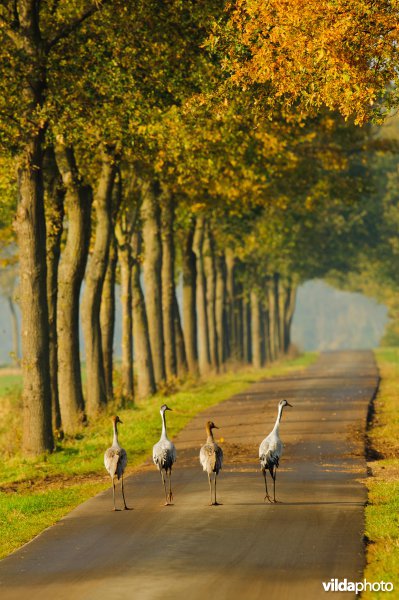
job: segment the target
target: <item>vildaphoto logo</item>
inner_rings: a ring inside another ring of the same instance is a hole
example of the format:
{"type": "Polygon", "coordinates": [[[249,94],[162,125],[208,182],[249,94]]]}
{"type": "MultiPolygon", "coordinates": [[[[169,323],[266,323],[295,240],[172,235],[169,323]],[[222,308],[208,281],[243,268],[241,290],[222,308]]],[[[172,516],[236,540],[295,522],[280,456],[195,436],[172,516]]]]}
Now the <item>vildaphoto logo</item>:
{"type": "Polygon", "coordinates": [[[326,592],[340,592],[344,591],[360,593],[366,591],[371,591],[378,592],[376,591],[390,592],[395,588],[391,582],[385,582],[381,581],[377,582],[369,582],[365,579],[359,582],[348,581],[346,578],[342,580],[332,579],[327,582],[322,582],[323,587],[326,592]]]}

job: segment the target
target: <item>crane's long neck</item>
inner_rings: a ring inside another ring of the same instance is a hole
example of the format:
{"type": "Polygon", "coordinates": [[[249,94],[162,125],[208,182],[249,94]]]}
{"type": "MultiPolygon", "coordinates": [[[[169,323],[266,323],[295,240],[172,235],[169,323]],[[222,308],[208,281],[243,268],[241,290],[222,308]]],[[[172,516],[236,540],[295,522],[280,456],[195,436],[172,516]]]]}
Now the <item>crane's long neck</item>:
{"type": "Polygon", "coordinates": [[[207,423],[206,427],[207,437],[207,443],[214,443],[213,431],[212,430],[207,423]]]}
{"type": "Polygon", "coordinates": [[[284,406],[282,405],[280,405],[278,410],[278,414],[276,420],[273,430],[274,432],[278,433],[279,431],[279,426],[281,419],[284,406]]]}
{"type": "Polygon", "coordinates": [[[117,424],[114,420],[113,425],[113,446],[119,446],[118,438],[117,425],[117,424]]]}
{"type": "Polygon", "coordinates": [[[162,432],[161,437],[167,439],[168,439],[167,435],[166,420],[165,415],[165,411],[161,411],[162,425],[162,432]]]}

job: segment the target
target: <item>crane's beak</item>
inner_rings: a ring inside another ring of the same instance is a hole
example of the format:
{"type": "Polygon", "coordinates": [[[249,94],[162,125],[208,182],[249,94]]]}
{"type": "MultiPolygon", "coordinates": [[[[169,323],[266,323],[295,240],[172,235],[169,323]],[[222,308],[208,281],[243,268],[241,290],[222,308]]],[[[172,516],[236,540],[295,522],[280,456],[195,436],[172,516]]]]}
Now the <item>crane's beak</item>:
{"type": "Polygon", "coordinates": [[[164,410],[166,410],[172,411],[174,410],[168,407],[164,410]]]}
{"type": "Polygon", "coordinates": [[[291,405],[291,404],[287,402],[287,406],[293,407],[293,405],[291,405]]]}
{"type": "Polygon", "coordinates": [[[218,428],[215,424],[213,428],[218,429],[219,429],[219,426],[218,428]]]}

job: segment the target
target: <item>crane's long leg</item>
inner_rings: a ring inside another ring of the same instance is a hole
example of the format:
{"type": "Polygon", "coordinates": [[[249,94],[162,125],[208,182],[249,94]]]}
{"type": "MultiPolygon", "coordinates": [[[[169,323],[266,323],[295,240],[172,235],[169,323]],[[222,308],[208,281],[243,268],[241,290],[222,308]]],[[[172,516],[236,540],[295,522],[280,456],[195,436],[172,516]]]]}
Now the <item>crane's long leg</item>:
{"type": "Polygon", "coordinates": [[[216,505],[220,504],[217,502],[216,495],[216,487],[217,477],[217,473],[215,473],[214,478],[214,492],[215,500],[214,504],[216,505]]]}
{"type": "Polygon", "coordinates": [[[112,476],[113,492],[113,510],[116,511],[115,500],[115,481],[113,477],[112,476]]]}
{"type": "Polygon", "coordinates": [[[276,504],[277,501],[275,495],[275,489],[276,477],[277,469],[275,466],[274,470],[273,479],[273,500],[276,504]]]}
{"type": "Polygon", "coordinates": [[[123,475],[122,473],[121,479],[121,483],[122,493],[124,504],[124,509],[127,510],[131,510],[131,509],[127,507],[125,498],[124,489],[124,482],[123,475]]]}
{"type": "Polygon", "coordinates": [[[266,494],[264,500],[268,499],[270,503],[271,501],[271,499],[268,493],[267,482],[266,470],[264,469],[262,469],[263,474],[264,478],[265,486],[265,490],[266,494]]]}
{"type": "Polygon", "coordinates": [[[213,505],[212,493],[212,489],[211,476],[209,472],[208,475],[208,479],[210,491],[210,505],[213,505]]]}
{"type": "Polygon", "coordinates": [[[166,483],[164,475],[162,469],[161,470],[161,475],[164,488],[165,496],[165,506],[168,505],[168,497],[166,487],[166,483]]]}
{"type": "Polygon", "coordinates": [[[172,469],[169,469],[169,490],[168,501],[172,504],[173,496],[171,485],[171,477],[172,469]]]}

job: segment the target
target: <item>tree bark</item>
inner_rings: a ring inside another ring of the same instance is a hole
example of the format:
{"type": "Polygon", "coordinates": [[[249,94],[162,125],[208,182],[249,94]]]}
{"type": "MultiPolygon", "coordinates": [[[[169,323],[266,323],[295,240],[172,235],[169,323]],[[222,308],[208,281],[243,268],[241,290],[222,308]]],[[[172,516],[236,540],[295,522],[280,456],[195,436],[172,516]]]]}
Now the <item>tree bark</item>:
{"type": "Polygon", "coordinates": [[[237,346],[236,333],[237,329],[236,320],[236,306],[235,297],[236,293],[234,272],[235,268],[235,258],[232,249],[226,247],[225,255],[227,275],[226,281],[227,301],[227,316],[228,332],[229,358],[233,360],[237,360],[237,346]]]}
{"type": "Polygon", "coordinates": [[[132,400],[134,394],[133,375],[133,339],[132,335],[133,331],[132,314],[132,262],[131,245],[127,243],[119,246],[120,279],[121,289],[122,327],[122,338],[121,342],[122,360],[121,372],[122,376],[122,393],[124,398],[132,400]]]}
{"type": "Polygon", "coordinates": [[[244,354],[243,358],[245,363],[250,364],[252,361],[251,338],[251,310],[250,303],[247,298],[244,298],[243,303],[243,321],[244,343],[244,354]]]}
{"type": "Polygon", "coordinates": [[[211,363],[209,341],[209,337],[208,318],[206,300],[206,280],[204,271],[203,256],[203,251],[205,228],[205,222],[203,216],[197,219],[193,242],[193,250],[196,256],[196,270],[197,274],[196,283],[196,300],[197,314],[199,357],[199,367],[201,375],[209,372],[211,367],[211,363]]]}
{"type": "Polygon", "coordinates": [[[143,268],[145,295],[145,302],[148,319],[149,334],[155,379],[157,385],[165,380],[164,343],[162,303],[162,253],[159,218],[158,191],[154,183],[145,183],[142,187],[142,203],[141,210],[143,243],[144,241],[144,255],[143,268]]]}
{"type": "Polygon", "coordinates": [[[116,172],[115,159],[111,152],[103,149],[101,173],[94,198],[94,202],[96,210],[96,223],[94,249],[89,261],[85,279],[85,287],[82,302],[82,325],[85,343],[87,387],[87,395],[86,406],[88,417],[95,417],[106,404],[107,400],[101,334],[100,317],[101,297],[107,266],[112,227],[112,188],[116,172]]]}
{"type": "Polygon", "coordinates": [[[226,330],[226,267],[223,254],[216,257],[216,296],[215,303],[216,325],[218,345],[218,356],[220,364],[225,364],[227,357],[226,330]]]}
{"type": "Polygon", "coordinates": [[[174,321],[175,331],[176,349],[177,369],[177,373],[179,377],[183,377],[187,372],[188,368],[186,352],[183,332],[181,324],[180,312],[177,300],[176,293],[174,293],[174,321]]]}
{"type": "Polygon", "coordinates": [[[132,258],[133,262],[132,271],[132,295],[134,355],[137,374],[137,394],[139,398],[144,398],[156,392],[156,386],[152,358],[148,324],[145,301],[140,281],[140,270],[141,238],[140,233],[136,232],[132,236],[132,258]]]}
{"type": "Polygon", "coordinates": [[[161,199],[161,227],[162,249],[162,303],[163,323],[165,366],[166,376],[168,379],[176,376],[177,372],[176,340],[175,333],[175,269],[174,265],[175,261],[174,238],[174,200],[168,192],[164,192],[161,199]]]}
{"type": "Polygon", "coordinates": [[[259,298],[258,294],[255,290],[251,290],[250,296],[251,310],[251,327],[252,349],[252,363],[255,368],[259,369],[262,365],[262,344],[261,321],[261,315],[259,298]]]}
{"type": "Polygon", "coordinates": [[[198,357],[197,334],[196,290],[196,280],[197,276],[196,267],[196,257],[193,248],[193,243],[195,226],[194,222],[190,227],[185,235],[181,248],[182,254],[182,263],[183,285],[182,289],[183,319],[183,326],[185,346],[189,371],[194,375],[198,374],[198,357]]]}
{"type": "Polygon", "coordinates": [[[208,223],[205,228],[203,251],[203,265],[206,282],[206,302],[209,342],[210,356],[212,368],[218,373],[219,368],[218,343],[218,338],[216,320],[216,272],[214,246],[214,240],[208,223]]]}
{"type": "Polygon", "coordinates": [[[56,163],[54,149],[51,147],[46,150],[44,167],[45,179],[45,210],[47,237],[46,242],[47,280],[47,296],[49,316],[49,369],[52,405],[52,417],[53,429],[58,437],[62,437],[62,427],[58,388],[58,368],[57,313],[58,279],[58,270],[61,251],[61,239],[63,230],[64,204],[65,191],[62,183],[62,179],[56,163]]]}
{"type": "Polygon", "coordinates": [[[68,434],[74,434],[84,420],[84,404],[81,375],[79,335],[79,310],[81,286],[87,261],[90,236],[90,220],[92,197],[91,187],[83,184],[79,175],[74,155],[73,149],[65,147],[60,139],[55,147],[57,164],[62,176],[64,186],[66,191],[65,204],[68,221],[68,232],[66,244],[60,260],[58,279],[57,326],[58,352],[58,380],[59,398],[62,422],[64,432],[68,434]]]}
{"type": "Polygon", "coordinates": [[[285,354],[289,351],[291,344],[291,330],[292,322],[295,310],[297,289],[294,284],[290,283],[287,288],[284,309],[284,344],[283,349],[285,354]]]}
{"type": "Polygon", "coordinates": [[[49,333],[46,276],[46,234],[43,191],[43,158],[44,124],[33,122],[43,105],[47,83],[45,52],[44,43],[41,39],[38,4],[32,0],[20,0],[15,2],[13,14],[19,38],[18,51],[24,55],[25,65],[21,90],[21,97],[26,125],[26,129],[22,136],[17,169],[18,203],[15,225],[19,247],[21,324],[23,389],[22,393],[23,407],[23,449],[25,453],[36,455],[53,448],[51,408],[51,391],[49,373],[49,333]]]}
{"type": "Polygon", "coordinates": [[[111,232],[111,241],[109,251],[108,263],[103,285],[100,313],[100,326],[102,342],[102,351],[104,367],[105,385],[107,400],[113,400],[113,350],[115,322],[115,290],[116,276],[117,256],[116,240],[113,232],[111,232]]]}
{"type": "Polygon", "coordinates": [[[9,309],[10,308],[12,327],[12,337],[13,357],[13,361],[14,365],[19,365],[20,354],[19,345],[19,331],[18,320],[13,298],[10,295],[8,298],[9,309]]]}

